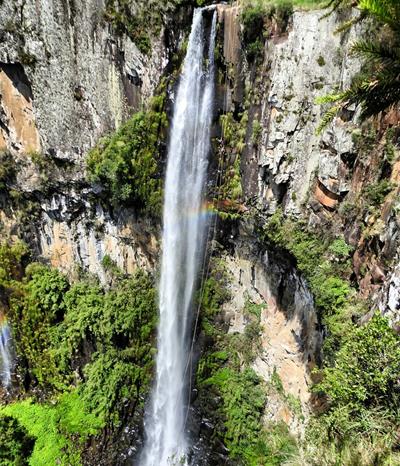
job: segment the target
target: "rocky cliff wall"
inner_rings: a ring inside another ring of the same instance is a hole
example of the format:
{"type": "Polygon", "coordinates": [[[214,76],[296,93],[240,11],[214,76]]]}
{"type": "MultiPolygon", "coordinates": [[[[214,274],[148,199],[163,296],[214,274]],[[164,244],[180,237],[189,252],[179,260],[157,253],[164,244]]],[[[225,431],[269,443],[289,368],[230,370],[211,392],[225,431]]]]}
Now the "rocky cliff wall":
{"type": "Polygon", "coordinates": [[[125,270],[131,270],[136,264],[149,265],[149,257],[139,244],[146,249],[154,247],[154,234],[148,233],[150,227],[143,230],[135,212],[118,214],[105,211],[95,199],[96,189],[86,183],[85,176],[85,155],[101,136],[118,128],[128,115],[144,106],[152,95],[167,64],[167,48],[163,39],[163,30],[153,41],[150,55],[144,55],[127,35],[116,35],[104,18],[105,5],[103,1],[70,2],[62,0],[22,2],[6,1],[0,5],[0,150],[3,154],[2,163],[4,167],[7,188],[1,195],[3,232],[24,237],[37,253],[54,265],[70,273],[77,264],[98,275],[103,276],[101,261],[106,254],[125,270]],[[9,196],[10,192],[21,198],[16,204],[9,196]]]}
{"type": "MultiPolygon", "coordinates": [[[[148,101],[168,64],[168,47],[161,39],[154,41],[151,56],[144,56],[129,38],[115,36],[100,14],[105,5],[101,2],[66,2],[59,0],[17,3],[6,0],[0,6],[1,37],[0,50],[0,148],[6,155],[4,165],[11,163],[19,169],[4,177],[5,188],[0,195],[2,231],[5,236],[22,236],[32,247],[36,256],[72,275],[77,265],[107,281],[102,261],[107,255],[125,272],[132,272],[138,264],[152,270],[157,266],[159,224],[141,216],[134,208],[110,208],[98,202],[99,187],[85,181],[84,159],[88,150],[107,132],[116,129],[132,111],[148,101]]],[[[358,34],[357,28],[335,35],[340,19],[333,15],[325,18],[322,11],[295,12],[283,33],[272,25],[259,61],[255,64],[246,60],[238,7],[219,6],[219,15],[226,66],[223,82],[218,83],[217,107],[219,113],[248,111],[245,143],[241,159],[242,213],[254,209],[264,222],[278,208],[304,222],[317,233],[329,232],[332,237],[341,236],[355,249],[352,258],[355,275],[352,279],[361,295],[373,298],[381,310],[398,320],[399,301],[397,260],[399,223],[397,218],[398,168],[391,171],[393,187],[381,212],[365,212],[359,197],[367,185],[379,181],[379,159],[385,145],[385,120],[376,125],[374,138],[369,144],[378,147],[374,156],[362,155],[359,146],[361,130],[354,110],[340,116],[322,134],[317,134],[322,109],[315,99],[349,83],[360,64],[349,55],[351,43],[358,34]],[[261,124],[258,139],[254,141],[253,132],[257,121],[261,124]],[[352,215],[343,207],[350,203],[354,206],[352,215]]],[[[285,391],[300,401],[303,415],[309,411],[311,371],[318,356],[321,334],[312,296],[292,257],[281,257],[270,245],[266,246],[254,230],[245,228],[239,216],[228,230],[223,256],[231,279],[230,289],[232,297],[224,306],[223,311],[231,333],[244,331],[246,320],[243,310],[246,294],[256,303],[267,304],[261,315],[262,347],[252,366],[267,384],[277,372],[285,391]]],[[[303,431],[298,419],[280,397],[271,398],[265,414],[266,419],[283,420],[297,433],[303,431]]]]}
{"type": "Polygon", "coordinates": [[[137,108],[151,96],[166,64],[166,50],[161,39],[154,42],[150,56],[143,55],[128,37],[115,35],[104,18],[105,1],[83,1],[45,0],[40,2],[28,1],[4,1],[0,8],[1,39],[0,50],[0,75],[1,101],[4,118],[2,128],[3,147],[12,150],[24,149],[34,151],[42,151],[54,157],[79,161],[102,134],[118,127],[132,110],[137,108]],[[32,126],[32,135],[24,134],[17,125],[32,126]]]}

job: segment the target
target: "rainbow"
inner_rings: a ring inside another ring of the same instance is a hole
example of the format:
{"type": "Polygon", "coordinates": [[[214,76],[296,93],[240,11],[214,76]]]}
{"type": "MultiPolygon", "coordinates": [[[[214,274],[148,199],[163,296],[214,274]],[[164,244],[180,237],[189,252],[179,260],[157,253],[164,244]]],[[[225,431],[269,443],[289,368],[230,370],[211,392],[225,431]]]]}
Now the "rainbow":
{"type": "Polygon", "coordinates": [[[0,330],[7,326],[8,328],[8,322],[7,318],[4,314],[0,312],[0,330]]]}

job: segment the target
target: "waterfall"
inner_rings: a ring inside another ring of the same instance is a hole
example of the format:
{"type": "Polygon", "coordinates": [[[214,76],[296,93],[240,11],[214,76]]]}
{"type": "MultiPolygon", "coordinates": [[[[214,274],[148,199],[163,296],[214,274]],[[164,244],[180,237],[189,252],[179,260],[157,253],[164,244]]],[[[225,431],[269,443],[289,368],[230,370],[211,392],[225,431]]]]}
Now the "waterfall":
{"type": "Polygon", "coordinates": [[[204,9],[195,9],[188,47],[176,96],[169,145],[164,199],[161,274],[159,296],[158,350],[156,364],[156,380],[148,413],[145,418],[145,429],[146,439],[140,466],[164,466],[176,464],[187,464],[186,457],[188,442],[185,433],[185,424],[188,396],[187,380],[193,294],[195,290],[203,256],[207,221],[203,213],[203,194],[207,172],[214,93],[214,49],[216,29],[216,12],[214,12],[209,42],[208,67],[205,59],[205,32],[203,15],[204,9]]]}
{"type": "Polygon", "coordinates": [[[12,361],[11,349],[11,337],[10,330],[9,326],[5,317],[0,314],[0,377],[2,386],[7,389],[10,385],[11,381],[12,361]]]}

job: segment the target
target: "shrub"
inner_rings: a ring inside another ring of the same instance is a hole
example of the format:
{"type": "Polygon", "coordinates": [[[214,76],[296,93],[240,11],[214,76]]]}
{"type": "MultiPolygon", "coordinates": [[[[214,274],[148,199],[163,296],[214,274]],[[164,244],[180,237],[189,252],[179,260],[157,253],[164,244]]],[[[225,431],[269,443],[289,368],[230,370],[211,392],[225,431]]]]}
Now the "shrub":
{"type": "Polygon", "coordinates": [[[243,38],[245,43],[247,47],[251,44],[259,40],[262,35],[263,30],[264,26],[264,19],[266,12],[263,2],[259,1],[252,4],[247,4],[243,10],[241,15],[241,19],[243,26],[243,38]]]}
{"type": "Polygon", "coordinates": [[[14,293],[11,298],[9,311],[17,352],[23,358],[24,364],[19,365],[20,370],[26,369],[25,378],[29,373],[29,378],[43,386],[57,385],[60,381],[57,368],[51,354],[52,338],[50,329],[63,319],[65,309],[64,302],[64,294],[69,287],[66,277],[56,270],[39,264],[31,264],[26,271],[27,275],[24,281],[19,284],[18,292],[14,293]]]}
{"type": "Polygon", "coordinates": [[[159,164],[160,160],[159,153],[159,139],[167,123],[166,115],[163,109],[163,100],[158,99],[153,101],[153,108],[145,112],[138,112],[129,120],[113,135],[101,139],[97,146],[89,152],[87,159],[87,166],[90,181],[100,183],[104,186],[106,195],[110,197],[111,201],[116,204],[120,203],[131,204],[149,214],[157,215],[161,212],[162,192],[162,184],[159,164]]]}
{"type": "Polygon", "coordinates": [[[263,387],[260,379],[252,369],[247,368],[241,373],[228,368],[224,368],[219,370],[209,379],[203,383],[217,389],[222,402],[219,408],[225,428],[224,439],[229,451],[229,455],[234,459],[244,461],[245,465],[256,466],[261,464],[278,465],[293,456],[297,450],[295,440],[291,437],[285,424],[275,424],[266,429],[263,426],[262,417],[267,399],[265,387],[263,387]]]}
{"type": "MultiPolygon", "coordinates": [[[[337,352],[333,366],[324,368],[321,372],[322,380],[314,386],[313,391],[326,395],[328,404],[323,412],[311,421],[308,431],[308,442],[311,448],[318,448],[318,460],[326,459],[326,464],[357,464],[366,466],[372,464],[398,464],[399,457],[396,451],[398,443],[397,430],[400,421],[399,400],[400,389],[399,385],[400,373],[400,338],[390,327],[387,319],[376,313],[367,324],[360,327],[354,325],[346,330],[347,335],[337,352]]],[[[321,464],[314,461],[311,464],[321,464]]]]}
{"type": "Polygon", "coordinates": [[[93,435],[102,427],[101,421],[94,414],[89,414],[83,402],[75,392],[66,393],[53,405],[34,403],[30,400],[19,401],[0,409],[0,412],[17,420],[35,441],[32,455],[29,459],[29,466],[43,466],[60,464],[64,465],[81,466],[79,449],[73,444],[72,439],[74,435],[79,435],[81,442],[85,440],[88,436],[93,435]]]}
{"type": "Polygon", "coordinates": [[[0,415],[0,464],[4,466],[28,466],[28,459],[32,452],[34,443],[34,438],[30,437],[27,430],[14,418],[9,416],[0,415]]]}
{"type": "Polygon", "coordinates": [[[114,288],[106,293],[97,285],[89,285],[83,282],[75,284],[65,295],[66,314],[64,320],[57,330],[58,345],[53,351],[55,360],[60,361],[58,365],[67,374],[80,363],[80,358],[90,359],[84,368],[84,383],[80,389],[83,397],[87,404],[101,419],[105,419],[107,423],[116,424],[127,403],[133,403],[148,390],[153,363],[152,346],[157,312],[156,293],[152,279],[145,272],[139,271],[131,278],[120,276],[114,288]]]}
{"type": "Polygon", "coordinates": [[[28,247],[22,242],[17,242],[13,244],[2,242],[0,245],[0,287],[10,287],[14,281],[22,277],[22,261],[28,254],[28,247]]]}
{"type": "Polygon", "coordinates": [[[360,327],[355,327],[352,333],[338,352],[334,367],[325,368],[323,372],[324,378],[322,382],[316,385],[315,389],[326,393],[332,407],[351,404],[361,404],[365,406],[396,405],[400,387],[397,383],[400,379],[400,339],[390,327],[387,319],[376,313],[373,318],[365,325],[360,327]]]}
{"type": "MultiPolygon", "coordinates": [[[[21,396],[24,390],[29,391],[41,400],[48,399],[51,403],[35,403],[33,399],[14,403],[0,409],[0,413],[17,419],[30,435],[36,438],[35,446],[29,464],[35,466],[59,464],[80,465],[79,444],[105,426],[113,432],[113,428],[121,425],[122,416],[127,418],[133,415],[137,406],[141,404],[149,388],[153,364],[153,344],[157,310],[154,282],[148,274],[139,270],[132,276],[125,276],[121,271],[113,270],[113,288],[103,290],[92,276],[71,285],[65,276],[56,270],[37,263],[30,264],[24,269],[21,261],[27,249],[18,244],[14,246],[0,245],[0,261],[1,283],[8,287],[8,293],[4,298],[9,308],[7,313],[10,318],[17,354],[21,396]]],[[[3,434],[0,422],[0,439],[3,434]]],[[[13,444],[13,452],[18,447],[13,444]]]]}
{"type": "Polygon", "coordinates": [[[7,184],[12,181],[15,177],[16,173],[16,164],[11,154],[7,151],[0,151],[0,190],[7,188],[7,184]]]}

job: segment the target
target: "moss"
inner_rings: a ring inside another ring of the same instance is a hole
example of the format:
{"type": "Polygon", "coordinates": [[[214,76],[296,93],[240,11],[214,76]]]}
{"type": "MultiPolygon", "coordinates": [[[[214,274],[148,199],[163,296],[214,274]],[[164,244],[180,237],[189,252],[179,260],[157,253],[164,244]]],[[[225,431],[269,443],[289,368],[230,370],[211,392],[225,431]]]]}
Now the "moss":
{"type": "Polygon", "coordinates": [[[317,59],[317,62],[320,67],[325,66],[326,63],[324,58],[321,54],[317,59]]]}
{"type": "MultiPolygon", "coordinates": [[[[0,413],[11,417],[16,420],[35,441],[32,454],[29,458],[29,465],[34,466],[61,465],[81,466],[80,449],[72,440],[74,435],[79,435],[80,441],[84,442],[88,436],[93,435],[102,427],[101,421],[94,415],[89,414],[83,402],[75,392],[66,393],[51,405],[35,403],[28,399],[16,402],[0,409],[0,413]]],[[[25,455],[29,454],[29,451],[25,451],[25,455]]]]}

